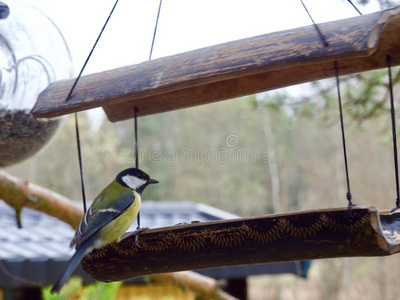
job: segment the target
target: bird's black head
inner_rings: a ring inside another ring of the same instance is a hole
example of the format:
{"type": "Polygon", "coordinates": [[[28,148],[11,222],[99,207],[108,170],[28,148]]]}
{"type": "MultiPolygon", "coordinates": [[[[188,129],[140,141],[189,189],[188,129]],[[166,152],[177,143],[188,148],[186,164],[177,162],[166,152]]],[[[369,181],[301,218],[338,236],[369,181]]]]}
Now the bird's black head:
{"type": "Polygon", "coordinates": [[[137,168],[130,168],[122,171],[116,176],[116,181],[120,184],[130,189],[134,190],[140,194],[142,193],[145,187],[149,184],[153,184],[158,183],[158,181],[150,178],[146,173],[141,170],[137,168]]]}

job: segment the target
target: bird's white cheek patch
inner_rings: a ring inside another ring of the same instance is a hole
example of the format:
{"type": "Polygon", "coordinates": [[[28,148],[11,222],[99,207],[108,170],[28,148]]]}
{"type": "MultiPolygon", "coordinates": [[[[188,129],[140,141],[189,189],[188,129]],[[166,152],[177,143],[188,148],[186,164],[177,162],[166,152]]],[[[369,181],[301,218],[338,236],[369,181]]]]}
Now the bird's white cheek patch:
{"type": "Polygon", "coordinates": [[[126,175],[122,177],[122,179],[127,186],[134,190],[135,190],[140,187],[146,183],[146,181],[138,178],[134,176],[128,175],[126,175]]]}

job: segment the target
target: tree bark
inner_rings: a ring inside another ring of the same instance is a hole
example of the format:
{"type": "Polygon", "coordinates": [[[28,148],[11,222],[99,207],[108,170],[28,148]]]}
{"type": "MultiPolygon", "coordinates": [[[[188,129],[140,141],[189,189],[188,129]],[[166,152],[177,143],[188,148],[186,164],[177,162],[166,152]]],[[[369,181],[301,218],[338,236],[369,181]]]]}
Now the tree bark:
{"type": "Polygon", "coordinates": [[[0,198],[6,202],[18,212],[24,207],[28,207],[40,211],[57,218],[62,221],[70,225],[74,228],[78,226],[83,214],[82,210],[77,207],[74,203],[67,198],[55,192],[13,176],[3,171],[0,171],[0,198]]]}

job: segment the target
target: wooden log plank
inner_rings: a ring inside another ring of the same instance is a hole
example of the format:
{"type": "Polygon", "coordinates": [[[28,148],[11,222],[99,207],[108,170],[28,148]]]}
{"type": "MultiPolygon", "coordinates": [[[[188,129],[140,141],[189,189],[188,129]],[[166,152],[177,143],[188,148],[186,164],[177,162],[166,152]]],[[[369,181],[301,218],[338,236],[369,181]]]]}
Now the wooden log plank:
{"type": "Polygon", "coordinates": [[[320,27],[328,42],[328,47],[323,46],[313,26],[310,26],[263,35],[200,49],[131,66],[124,67],[82,77],[71,99],[66,103],[65,98],[74,80],[61,81],[53,83],[40,94],[32,113],[37,117],[52,117],[102,106],[106,112],[109,119],[114,122],[133,117],[133,106],[139,107],[139,116],[159,113],[213,102],[296,84],[334,76],[333,62],[338,60],[341,75],[382,68],[386,66],[385,58],[387,54],[392,54],[392,65],[400,65],[400,7],[363,16],[321,24],[320,27]]]}
{"type": "Polygon", "coordinates": [[[400,240],[397,240],[397,233],[400,229],[400,214],[378,214],[376,208],[361,206],[353,208],[350,215],[346,208],[318,210],[240,219],[201,223],[148,230],[141,233],[140,238],[141,248],[136,247],[133,236],[128,236],[117,244],[112,244],[88,254],[82,261],[83,268],[96,279],[102,281],[122,280],[150,274],[226,266],[325,258],[360,256],[380,256],[393,254],[400,251],[400,240]]]}

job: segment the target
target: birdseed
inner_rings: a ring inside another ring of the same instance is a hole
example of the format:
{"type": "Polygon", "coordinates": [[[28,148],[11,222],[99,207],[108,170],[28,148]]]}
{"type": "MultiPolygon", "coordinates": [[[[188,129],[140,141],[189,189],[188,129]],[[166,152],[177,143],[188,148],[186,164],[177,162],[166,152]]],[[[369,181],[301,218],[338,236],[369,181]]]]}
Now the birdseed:
{"type": "Polygon", "coordinates": [[[12,165],[22,161],[30,157],[38,152],[54,135],[58,127],[60,120],[58,119],[36,119],[28,112],[21,110],[4,110],[0,109],[0,167],[4,167],[12,165]]]}

